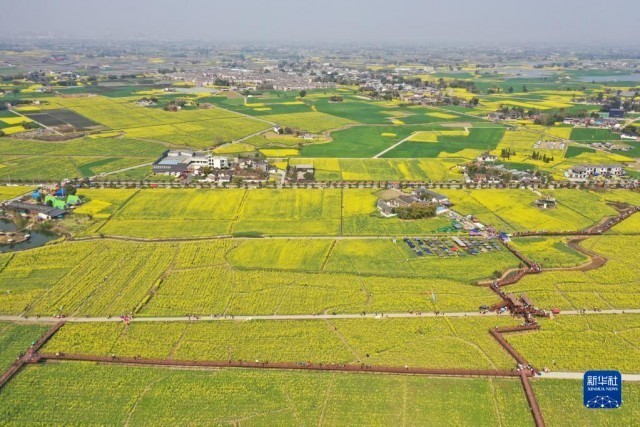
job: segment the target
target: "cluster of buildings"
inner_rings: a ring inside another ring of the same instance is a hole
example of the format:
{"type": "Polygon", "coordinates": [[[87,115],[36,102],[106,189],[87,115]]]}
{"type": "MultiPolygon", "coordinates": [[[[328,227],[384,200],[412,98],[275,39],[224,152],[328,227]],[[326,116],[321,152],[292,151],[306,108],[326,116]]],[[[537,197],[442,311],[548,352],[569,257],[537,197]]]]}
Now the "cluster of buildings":
{"type": "Polygon", "coordinates": [[[168,150],[152,165],[152,169],[155,174],[162,174],[186,177],[190,175],[202,174],[206,170],[205,181],[222,183],[229,182],[235,176],[251,180],[263,180],[267,178],[270,171],[267,161],[260,158],[232,158],[188,150],[168,150]]]}
{"type": "Polygon", "coordinates": [[[498,157],[485,153],[477,158],[475,161],[468,164],[459,166],[463,172],[463,179],[466,184],[500,184],[507,181],[520,183],[526,185],[540,183],[543,181],[543,177],[539,172],[514,169],[509,169],[503,164],[496,164],[498,157]]]}
{"type": "Polygon", "coordinates": [[[259,68],[215,68],[206,72],[199,72],[183,71],[173,73],[167,76],[174,81],[185,81],[202,87],[212,86],[221,81],[228,82],[230,90],[237,90],[241,89],[254,90],[265,88],[277,90],[303,90],[335,87],[335,83],[318,81],[310,70],[299,71],[273,66],[259,68]]]}
{"type": "Polygon", "coordinates": [[[626,175],[622,165],[579,165],[565,171],[564,175],[569,179],[575,181],[585,181],[591,178],[600,176],[608,178],[619,177],[626,175]]]}
{"type": "Polygon", "coordinates": [[[402,194],[395,198],[386,200],[382,199],[379,199],[376,206],[381,215],[388,218],[396,216],[395,208],[408,206],[416,204],[437,204],[436,211],[436,215],[440,215],[446,213],[452,205],[447,197],[443,195],[422,187],[415,190],[410,194],[402,194]]]}
{"type": "Polygon", "coordinates": [[[31,216],[39,220],[43,220],[58,219],[69,213],[69,210],[82,203],[80,197],[74,194],[68,194],[64,186],[57,186],[52,188],[40,188],[33,191],[30,198],[25,198],[21,200],[15,200],[6,204],[6,208],[13,210],[17,212],[24,217],[31,216]]]}
{"type": "Polygon", "coordinates": [[[620,115],[615,114],[615,112],[613,116],[610,111],[609,116],[605,117],[604,116],[605,113],[598,113],[602,116],[598,118],[589,117],[579,118],[566,118],[563,120],[563,124],[577,126],[591,127],[604,128],[609,128],[614,130],[618,130],[621,126],[618,122],[617,118],[622,118],[624,114],[620,115]]]}
{"type": "MultiPolygon", "coordinates": [[[[623,145],[615,144],[611,142],[595,142],[589,145],[593,146],[591,147],[602,149],[613,151],[630,151],[634,148],[632,147],[627,145],[623,145]]],[[[633,137],[633,141],[637,138],[633,137]]]]}

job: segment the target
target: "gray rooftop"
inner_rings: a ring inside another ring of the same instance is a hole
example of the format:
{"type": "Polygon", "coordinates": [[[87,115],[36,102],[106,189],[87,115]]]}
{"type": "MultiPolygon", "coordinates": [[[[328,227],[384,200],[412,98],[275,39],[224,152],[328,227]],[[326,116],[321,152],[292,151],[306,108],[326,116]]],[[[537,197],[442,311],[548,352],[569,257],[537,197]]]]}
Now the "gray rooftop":
{"type": "Polygon", "coordinates": [[[169,156],[171,157],[166,157],[160,160],[157,164],[162,165],[177,165],[185,162],[191,159],[191,157],[183,156],[169,156]]]}

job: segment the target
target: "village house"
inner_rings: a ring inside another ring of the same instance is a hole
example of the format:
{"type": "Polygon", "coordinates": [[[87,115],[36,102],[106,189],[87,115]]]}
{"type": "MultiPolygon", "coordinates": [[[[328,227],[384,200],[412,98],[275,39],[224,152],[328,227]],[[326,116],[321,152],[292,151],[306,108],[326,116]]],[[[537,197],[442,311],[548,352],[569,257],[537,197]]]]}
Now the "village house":
{"type": "Polygon", "coordinates": [[[215,171],[223,170],[227,170],[232,167],[233,163],[229,158],[222,156],[218,156],[200,152],[196,152],[188,150],[168,150],[163,153],[162,157],[152,164],[152,171],[157,174],[163,174],[178,175],[198,172],[201,168],[208,167],[215,171]]]}
{"type": "Polygon", "coordinates": [[[429,201],[433,203],[437,203],[444,206],[450,206],[452,205],[449,201],[448,197],[446,196],[425,188],[426,187],[421,187],[416,190],[412,193],[422,200],[429,201]]]}
{"type": "Polygon", "coordinates": [[[39,219],[44,220],[48,220],[56,218],[60,218],[69,213],[64,203],[58,207],[51,206],[44,204],[17,202],[11,202],[5,205],[9,209],[35,216],[39,219]]]}
{"type": "Polygon", "coordinates": [[[439,204],[436,208],[436,215],[440,215],[448,211],[451,204],[446,196],[440,194],[422,187],[415,190],[409,195],[404,194],[392,199],[387,200],[379,199],[376,204],[377,208],[381,215],[388,218],[396,216],[394,209],[400,207],[405,207],[414,204],[439,204]]]}
{"type": "Polygon", "coordinates": [[[269,172],[269,165],[266,160],[259,158],[241,158],[233,160],[233,175],[241,178],[247,180],[261,181],[267,179],[269,172]]]}
{"type": "Polygon", "coordinates": [[[157,104],[153,101],[149,99],[142,99],[135,102],[136,105],[144,107],[153,106],[157,104]]]}
{"type": "Polygon", "coordinates": [[[153,172],[157,174],[178,174],[186,172],[189,170],[189,166],[194,155],[193,151],[166,150],[160,158],[153,163],[152,168],[153,172]]]}
{"type": "Polygon", "coordinates": [[[579,165],[567,170],[564,174],[568,179],[577,181],[582,180],[586,180],[592,177],[601,176],[607,177],[607,178],[626,175],[622,165],[579,165]]]}
{"type": "Polygon", "coordinates": [[[396,216],[394,209],[398,207],[403,207],[408,206],[415,203],[425,203],[415,196],[411,195],[402,195],[394,199],[388,200],[384,200],[380,199],[377,203],[377,207],[379,211],[383,216],[387,217],[391,217],[396,216]]]}
{"type": "Polygon", "coordinates": [[[488,152],[484,152],[484,153],[476,158],[476,162],[483,163],[493,163],[497,161],[497,156],[493,155],[492,155],[488,152]]]}

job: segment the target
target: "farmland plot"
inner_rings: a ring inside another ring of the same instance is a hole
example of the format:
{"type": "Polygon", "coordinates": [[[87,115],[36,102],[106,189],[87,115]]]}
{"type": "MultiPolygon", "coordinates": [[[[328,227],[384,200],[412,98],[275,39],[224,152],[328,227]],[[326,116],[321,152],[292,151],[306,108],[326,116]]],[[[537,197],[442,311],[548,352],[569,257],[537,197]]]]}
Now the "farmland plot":
{"type": "Polygon", "coordinates": [[[231,220],[235,218],[236,213],[239,208],[244,195],[244,190],[229,190],[219,191],[188,189],[183,190],[161,189],[153,189],[141,191],[122,208],[100,231],[112,235],[121,235],[139,237],[179,237],[217,235],[228,233],[231,220]]]}
{"type": "Polygon", "coordinates": [[[637,308],[640,304],[640,274],[638,253],[640,253],[636,236],[601,236],[587,239],[580,244],[585,248],[599,254],[607,259],[607,263],[599,269],[583,272],[550,272],[535,276],[527,276],[518,283],[510,288],[514,293],[525,292],[535,301],[538,306],[549,309],[555,307],[575,310],[598,307],[602,309],[616,309],[637,308]]]}
{"type": "Polygon", "coordinates": [[[274,372],[255,370],[232,370],[198,371],[113,366],[78,363],[31,365],[7,386],[7,392],[0,394],[0,423],[10,426],[22,426],[35,419],[46,419],[55,424],[66,425],[91,423],[109,425],[124,425],[128,420],[132,425],[171,426],[181,424],[187,419],[198,425],[231,425],[240,419],[252,425],[392,425],[400,419],[406,419],[417,425],[472,424],[481,426],[516,425],[529,416],[524,395],[518,381],[513,379],[452,378],[437,378],[301,372],[274,372]],[[59,396],[45,391],[55,388],[65,395],[64,409],[60,407],[59,396]],[[135,411],[129,410],[135,402],[135,411]]]}
{"type": "Polygon", "coordinates": [[[311,191],[305,190],[270,190],[249,191],[239,214],[239,220],[234,224],[233,231],[238,233],[245,232],[254,232],[273,235],[334,235],[340,233],[341,203],[341,191],[328,189],[311,191]]]}
{"type": "Polygon", "coordinates": [[[80,263],[73,265],[69,272],[53,284],[41,298],[30,304],[28,310],[29,314],[50,315],[58,313],[68,315],[114,315],[132,312],[143,299],[155,282],[168,267],[175,253],[175,248],[170,245],[156,244],[134,244],[118,242],[100,242],[100,244],[90,243],[75,243],[59,246],[66,247],[77,245],[91,250],[87,257],[80,263]]]}
{"type": "Polygon", "coordinates": [[[231,321],[184,323],[140,322],[125,326],[121,324],[101,325],[99,335],[92,324],[68,324],[46,344],[44,351],[49,352],[128,356],[183,360],[267,360],[276,362],[351,363],[368,363],[387,366],[401,366],[443,368],[507,369],[513,367],[513,359],[497,343],[487,331],[492,326],[514,324],[511,318],[492,316],[487,318],[362,319],[311,320],[297,321],[257,321],[237,322],[231,321]]]}
{"type": "Polygon", "coordinates": [[[559,316],[553,319],[543,321],[541,330],[533,333],[506,335],[506,339],[533,364],[540,369],[547,367],[553,371],[565,371],[582,372],[588,370],[608,369],[613,366],[617,370],[627,373],[636,373],[640,371],[640,315],[622,315],[604,314],[602,315],[574,316],[559,316]],[[606,346],[601,345],[606,342],[606,346]]]}
{"type": "Polygon", "coordinates": [[[535,379],[531,383],[547,425],[581,425],[585,426],[610,425],[633,425],[637,417],[637,409],[640,404],[640,384],[631,382],[623,382],[622,389],[624,404],[616,410],[594,410],[586,408],[582,403],[583,380],[545,379],[535,379]]]}
{"type": "Polygon", "coordinates": [[[245,315],[274,314],[339,313],[426,311],[475,311],[481,305],[498,300],[485,288],[471,285],[458,281],[432,278],[426,282],[422,279],[373,276],[339,273],[314,274],[260,270],[230,270],[220,267],[198,268],[173,271],[162,280],[154,296],[140,312],[141,316],[196,314],[200,315],[221,314],[245,315]]]}
{"type": "Polygon", "coordinates": [[[14,360],[27,351],[33,342],[37,341],[48,329],[48,325],[24,325],[5,322],[0,322],[0,372],[3,372],[10,367],[14,360]]]}

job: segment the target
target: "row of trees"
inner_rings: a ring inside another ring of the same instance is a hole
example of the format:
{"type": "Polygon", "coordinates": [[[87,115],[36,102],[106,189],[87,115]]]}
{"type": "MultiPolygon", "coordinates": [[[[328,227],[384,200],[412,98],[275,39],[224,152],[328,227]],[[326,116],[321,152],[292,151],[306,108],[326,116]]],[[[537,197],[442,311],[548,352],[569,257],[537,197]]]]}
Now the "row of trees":
{"type": "Polygon", "coordinates": [[[532,155],[532,159],[537,160],[541,160],[545,163],[548,163],[554,161],[554,157],[552,156],[547,156],[546,154],[540,155],[540,152],[536,151],[534,151],[532,155]]]}
{"type": "Polygon", "coordinates": [[[503,148],[501,151],[500,157],[504,159],[510,159],[511,156],[515,156],[516,154],[517,153],[513,150],[509,148],[503,148]]]}

